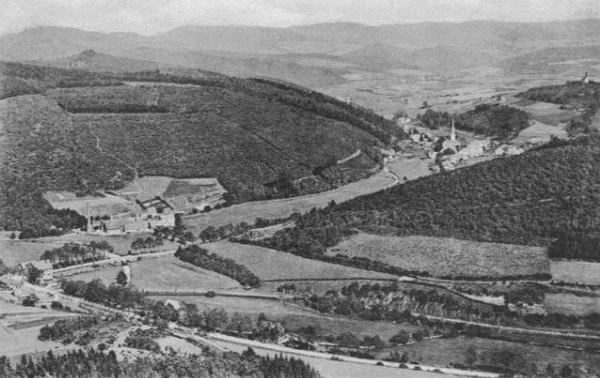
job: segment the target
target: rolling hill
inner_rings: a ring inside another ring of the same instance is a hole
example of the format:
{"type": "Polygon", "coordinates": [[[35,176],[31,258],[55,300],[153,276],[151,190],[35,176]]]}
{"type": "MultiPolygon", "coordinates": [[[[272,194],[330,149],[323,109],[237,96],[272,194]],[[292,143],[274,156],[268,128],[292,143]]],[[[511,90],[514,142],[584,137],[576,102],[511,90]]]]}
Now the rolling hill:
{"type": "MultiPolygon", "coordinates": [[[[344,264],[367,266],[371,269],[392,272],[377,262],[366,259],[351,260],[343,256],[326,256],[327,248],[333,247],[358,231],[378,235],[424,235],[478,241],[528,245],[549,245],[553,239],[566,235],[598,234],[600,221],[600,198],[598,194],[600,175],[598,137],[582,137],[568,142],[554,143],[513,157],[497,159],[446,173],[425,177],[396,186],[374,194],[356,198],[350,201],[306,214],[296,220],[296,227],[279,231],[271,238],[258,242],[261,246],[287,251],[299,255],[344,264]]],[[[394,271],[398,274],[406,274],[401,271],[394,271]]]]}
{"type": "MultiPolygon", "coordinates": [[[[85,70],[89,71],[126,72],[151,71],[160,69],[160,65],[156,62],[139,60],[113,56],[99,53],[91,49],[88,49],[78,54],[56,60],[44,62],[44,65],[61,68],[85,70]]],[[[34,64],[37,62],[30,62],[34,64]]]]}
{"type": "Polygon", "coordinates": [[[64,190],[83,195],[97,190],[121,188],[137,175],[162,175],[182,178],[197,177],[217,177],[226,188],[229,202],[286,196],[327,189],[369,175],[380,159],[377,148],[402,136],[401,131],[391,122],[367,110],[297,86],[263,79],[238,79],[217,75],[177,76],[154,71],[135,73],[103,73],[3,63],[0,77],[22,85],[12,92],[4,93],[0,113],[0,140],[2,144],[0,207],[0,227],[6,229],[35,229],[30,234],[39,235],[66,229],[79,220],[73,213],[64,215],[74,220],[69,224],[53,211],[41,196],[47,190],[64,190]],[[355,159],[340,166],[335,162],[357,152],[361,154],[355,159]],[[302,178],[303,185],[293,184],[302,178]]]}

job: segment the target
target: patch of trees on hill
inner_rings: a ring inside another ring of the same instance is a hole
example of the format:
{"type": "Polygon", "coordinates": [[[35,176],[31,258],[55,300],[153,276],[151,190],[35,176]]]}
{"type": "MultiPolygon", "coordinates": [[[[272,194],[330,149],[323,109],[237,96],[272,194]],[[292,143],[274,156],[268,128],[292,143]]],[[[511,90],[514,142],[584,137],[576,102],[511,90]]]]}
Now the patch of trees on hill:
{"type": "MultiPolygon", "coordinates": [[[[522,130],[528,127],[530,118],[529,114],[516,108],[504,105],[482,104],[477,106],[473,109],[463,113],[455,115],[455,127],[458,129],[472,132],[477,134],[504,139],[516,136],[522,130]]],[[[433,129],[437,129],[440,127],[448,127],[452,122],[452,115],[447,112],[440,112],[429,109],[423,114],[420,114],[416,117],[426,126],[433,129]]]]}
{"type": "Polygon", "coordinates": [[[600,89],[600,83],[592,81],[586,84],[580,81],[574,81],[559,85],[554,85],[531,88],[517,95],[525,100],[547,102],[564,105],[568,105],[580,108],[586,108],[595,101],[600,89]]]}
{"type": "Polygon", "coordinates": [[[566,128],[569,135],[588,134],[598,134],[600,130],[592,125],[592,120],[600,108],[600,83],[594,82],[584,83],[580,81],[575,81],[560,85],[547,86],[532,88],[518,95],[526,100],[542,101],[560,104],[567,107],[571,107],[581,109],[582,113],[570,121],[566,128]]]}
{"type": "Polygon", "coordinates": [[[422,178],[318,211],[305,214],[296,221],[296,227],[279,231],[270,239],[262,242],[269,247],[300,254],[307,257],[318,256],[327,248],[334,245],[357,229],[371,233],[394,235],[421,234],[435,236],[455,237],[470,240],[532,245],[545,245],[564,232],[590,233],[596,231],[600,220],[600,170],[597,165],[600,160],[599,138],[581,138],[561,147],[543,149],[508,158],[494,160],[451,172],[422,178]]]}
{"type": "Polygon", "coordinates": [[[251,349],[245,350],[241,355],[233,352],[217,353],[206,348],[201,355],[178,355],[141,357],[134,360],[118,360],[114,351],[102,352],[92,349],[69,351],[63,354],[54,355],[51,350],[37,359],[25,355],[13,366],[8,357],[0,356],[0,376],[10,378],[48,376],[60,378],[75,377],[86,378],[107,377],[134,377],[157,378],[170,376],[181,377],[205,377],[210,378],[235,377],[276,378],[282,377],[295,378],[319,378],[320,374],[308,364],[299,359],[280,356],[270,357],[259,356],[251,349]]]}
{"type": "Polygon", "coordinates": [[[257,287],[260,283],[259,278],[252,273],[247,267],[239,264],[232,259],[221,257],[213,253],[209,253],[207,250],[196,245],[192,245],[184,248],[179,247],[174,256],[181,260],[192,264],[201,268],[213,271],[225,275],[234,279],[244,286],[257,287]]]}
{"type": "Polygon", "coordinates": [[[600,236],[594,233],[590,234],[571,232],[562,234],[548,247],[548,254],[551,259],[563,259],[580,260],[594,262],[600,262],[600,236]]]}

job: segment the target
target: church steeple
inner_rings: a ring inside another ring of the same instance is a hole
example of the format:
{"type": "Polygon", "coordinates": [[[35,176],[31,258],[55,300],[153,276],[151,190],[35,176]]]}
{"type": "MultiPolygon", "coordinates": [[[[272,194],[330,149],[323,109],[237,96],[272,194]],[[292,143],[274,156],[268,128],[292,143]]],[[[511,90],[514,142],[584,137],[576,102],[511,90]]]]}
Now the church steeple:
{"type": "Polygon", "coordinates": [[[455,121],[453,115],[452,117],[451,132],[450,136],[450,140],[456,140],[456,136],[455,121]]]}

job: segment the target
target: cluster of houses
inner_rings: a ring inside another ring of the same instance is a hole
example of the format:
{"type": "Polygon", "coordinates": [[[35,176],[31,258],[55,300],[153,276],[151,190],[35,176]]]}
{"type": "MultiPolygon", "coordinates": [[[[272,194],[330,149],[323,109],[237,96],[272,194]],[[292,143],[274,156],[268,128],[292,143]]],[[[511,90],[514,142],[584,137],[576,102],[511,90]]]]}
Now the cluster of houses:
{"type": "Polygon", "coordinates": [[[457,136],[454,120],[452,120],[450,135],[435,135],[429,130],[410,123],[404,119],[402,122],[397,124],[409,133],[411,141],[427,151],[427,157],[433,161],[442,171],[449,171],[468,164],[489,159],[496,156],[517,155],[524,152],[523,148],[508,144],[498,144],[488,138],[474,140],[468,143],[457,136]]]}

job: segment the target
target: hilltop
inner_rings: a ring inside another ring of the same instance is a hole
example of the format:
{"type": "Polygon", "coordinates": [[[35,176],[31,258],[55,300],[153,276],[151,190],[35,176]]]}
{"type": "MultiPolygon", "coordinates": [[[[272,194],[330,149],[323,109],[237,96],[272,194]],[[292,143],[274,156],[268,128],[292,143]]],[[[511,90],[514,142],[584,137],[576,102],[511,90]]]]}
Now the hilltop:
{"type": "MultiPolygon", "coordinates": [[[[88,49],[78,54],[63,58],[45,62],[44,65],[55,67],[71,69],[72,68],[89,71],[126,72],[151,71],[160,69],[160,65],[155,62],[118,57],[106,54],[99,53],[92,49],[88,49]]],[[[30,62],[34,64],[35,62],[30,62]]]]}
{"type": "Polygon", "coordinates": [[[3,146],[1,168],[2,180],[0,224],[2,228],[19,230],[34,228],[37,234],[48,233],[51,228],[69,228],[41,196],[46,190],[69,191],[81,195],[93,193],[98,190],[119,189],[137,176],[160,175],[180,178],[217,177],[227,191],[227,200],[232,203],[264,198],[282,197],[328,189],[369,175],[379,164],[378,148],[402,136],[400,130],[391,122],[367,110],[300,87],[262,79],[237,79],[197,72],[195,76],[180,76],[154,71],[135,73],[104,73],[3,63],[1,78],[18,84],[15,89],[3,94],[0,135],[3,146]],[[341,164],[337,162],[358,152],[357,157],[341,164]],[[20,193],[29,193],[23,199],[20,193]]]}

